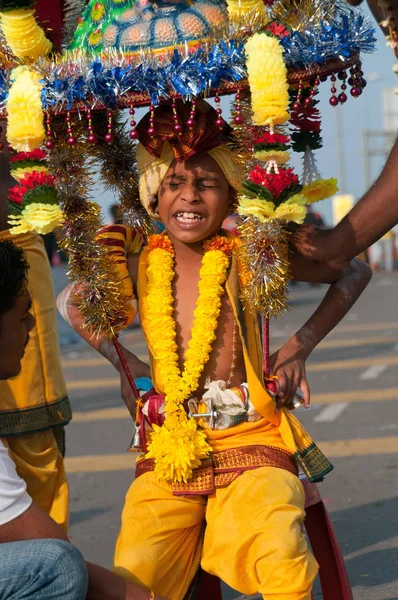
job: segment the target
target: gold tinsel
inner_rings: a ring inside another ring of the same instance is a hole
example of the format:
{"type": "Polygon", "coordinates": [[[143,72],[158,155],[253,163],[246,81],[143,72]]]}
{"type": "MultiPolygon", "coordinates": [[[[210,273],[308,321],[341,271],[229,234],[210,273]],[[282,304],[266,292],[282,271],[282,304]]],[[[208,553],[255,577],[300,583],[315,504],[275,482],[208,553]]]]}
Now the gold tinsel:
{"type": "Polygon", "coordinates": [[[289,26],[294,30],[305,31],[309,24],[317,24],[327,16],[334,13],[336,1],[332,0],[327,2],[324,0],[279,0],[272,5],[272,18],[282,22],[289,26]]]}
{"type": "MultiPolygon", "coordinates": [[[[85,327],[95,335],[105,334],[112,337],[125,326],[126,307],[132,299],[123,295],[123,289],[116,270],[104,247],[96,244],[96,235],[101,226],[100,207],[87,198],[92,184],[93,161],[86,159],[87,148],[84,144],[68,145],[64,116],[53,120],[52,128],[56,142],[49,156],[49,168],[56,178],[59,200],[65,216],[63,227],[58,232],[58,238],[61,248],[67,253],[69,265],[69,277],[71,281],[79,283],[77,295],[80,310],[85,319],[85,327]]],[[[82,137],[86,125],[75,115],[70,119],[74,135],[82,137]]]]}
{"type": "Polygon", "coordinates": [[[135,153],[136,145],[130,138],[126,128],[126,124],[119,111],[113,114],[113,128],[114,140],[112,144],[104,143],[104,137],[107,131],[107,120],[104,114],[93,113],[93,126],[95,133],[98,137],[98,143],[88,145],[87,152],[99,162],[101,178],[107,188],[119,197],[121,215],[124,223],[128,225],[145,237],[153,232],[152,222],[147,213],[141,204],[139,197],[138,185],[139,175],[137,170],[135,153]]]}
{"type": "Polygon", "coordinates": [[[268,318],[278,316],[282,310],[286,308],[286,286],[290,278],[288,256],[288,233],[282,224],[277,221],[270,221],[262,224],[256,217],[239,217],[237,221],[237,227],[242,244],[238,251],[238,260],[241,278],[243,282],[241,297],[244,307],[252,313],[261,313],[268,318]]]}

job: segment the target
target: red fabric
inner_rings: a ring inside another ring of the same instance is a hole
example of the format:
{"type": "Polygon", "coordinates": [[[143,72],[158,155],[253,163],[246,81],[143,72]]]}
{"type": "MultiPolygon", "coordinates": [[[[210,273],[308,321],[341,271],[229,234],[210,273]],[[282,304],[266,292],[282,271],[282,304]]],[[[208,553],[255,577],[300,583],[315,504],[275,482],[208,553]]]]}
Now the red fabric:
{"type": "Polygon", "coordinates": [[[174,129],[176,123],[172,104],[168,102],[156,107],[154,111],[154,127],[157,133],[152,137],[148,132],[150,126],[151,112],[147,113],[138,124],[137,129],[139,136],[139,140],[152,156],[160,158],[164,143],[168,140],[176,160],[186,160],[195,154],[206,152],[218,146],[223,142],[230,129],[226,122],[222,121],[221,128],[217,124],[218,114],[214,108],[199,98],[196,102],[193,119],[194,123],[191,128],[185,124],[191,116],[192,103],[177,100],[175,105],[177,122],[183,128],[179,136],[174,129]]]}
{"type": "Polygon", "coordinates": [[[44,29],[48,38],[50,39],[55,47],[60,50],[62,41],[63,17],[63,0],[36,0],[36,14],[41,25],[44,29]]]}
{"type": "Polygon", "coordinates": [[[322,501],[314,505],[306,508],[306,517],[304,522],[314,555],[320,567],[319,573],[322,591],[324,600],[353,600],[353,597],[343,557],[339,546],[338,541],[324,503],[322,501]]]}

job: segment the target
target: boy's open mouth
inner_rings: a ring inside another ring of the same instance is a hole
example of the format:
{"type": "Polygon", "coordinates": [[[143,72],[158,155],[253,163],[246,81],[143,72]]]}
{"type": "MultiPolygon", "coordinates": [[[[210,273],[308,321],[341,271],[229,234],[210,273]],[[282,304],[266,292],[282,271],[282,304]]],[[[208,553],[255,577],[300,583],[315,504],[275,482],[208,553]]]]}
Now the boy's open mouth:
{"type": "Polygon", "coordinates": [[[180,211],[182,212],[177,212],[174,216],[175,219],[180,223],[186,225],[193,225],[193,224],[201,222],[204,218],[200,213],[192,212],[184,212],[180,211]]]}

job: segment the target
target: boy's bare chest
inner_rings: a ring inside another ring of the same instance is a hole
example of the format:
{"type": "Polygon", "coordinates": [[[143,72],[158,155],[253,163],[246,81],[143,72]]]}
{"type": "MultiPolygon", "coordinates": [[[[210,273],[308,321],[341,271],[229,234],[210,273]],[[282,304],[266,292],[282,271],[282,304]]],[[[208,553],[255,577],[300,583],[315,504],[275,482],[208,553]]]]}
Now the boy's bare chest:
{"type": "MultiPolygon", "coordinates": [[[[194,314],[199,294],[198,288],[199,276],[195,277],[192,273],[183,275],[177,276],[173,282],[174,302],[174,316],[176,324],[177,341],[180,363],[183,362],[190,338],[195,318],[194,314]]],[[[234,318],[232,306],[224,286],[224,292],[221,298],[220,312],[215,333],[216,337],[212,345],[213,353],[220,359],[227,349],[229,361],[229,354],[228,349],[231,349],[232,340],[234,332],[234,318]]],[[[218,302],[215,297],[214,302],[218,302]]]]}

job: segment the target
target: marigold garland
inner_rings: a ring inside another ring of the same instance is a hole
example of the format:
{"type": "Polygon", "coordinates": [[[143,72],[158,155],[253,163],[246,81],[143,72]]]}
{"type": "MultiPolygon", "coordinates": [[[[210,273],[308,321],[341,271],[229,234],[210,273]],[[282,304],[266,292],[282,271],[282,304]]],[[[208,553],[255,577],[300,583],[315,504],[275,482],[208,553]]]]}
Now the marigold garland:
{"type": "Polygon", "coordinates": [[[289,98],[287,78],[287,69],[283,57],[283,49],[277,38],[264,33],[255,33],[247,42],[245,46],[247,57],[247,68],[252,96],[253,123],[258,126],[283,124],[289,117],[288,109],[289,103],[289,98]]]}
{"type": "Polygon", "coordinates": [[[221,302],[233,247],[233,241],[217,236],[204,244],[204,253],[200,273],[199,294],[194,314],[194,322],[186,354],[183,372],[180,371],[176,340],[176,328],[173,316],[173,302],[172,283],[174,276],[174,248],[166,235],[154,235],[149,238],[148,250],[147,291],[142,303],[142,325],[156,358],[161,386],[164,390],[166,419],[162,427],[154,427],[147,457],[155,459],[156,471],[160,479],[170,481],[185,482],[192,476],[192,472],[211,451],[203,431],[198,430],[195,422],[189,421],[183,404],[198,387],[203,370],[209,359],[213,342],[216,338],[216,331],[221,308],[221,302]]]}

